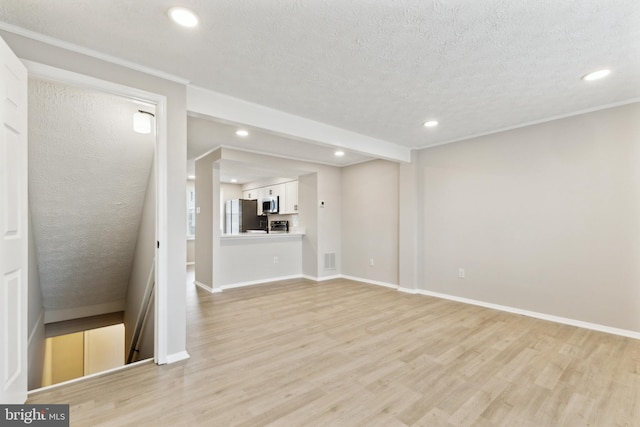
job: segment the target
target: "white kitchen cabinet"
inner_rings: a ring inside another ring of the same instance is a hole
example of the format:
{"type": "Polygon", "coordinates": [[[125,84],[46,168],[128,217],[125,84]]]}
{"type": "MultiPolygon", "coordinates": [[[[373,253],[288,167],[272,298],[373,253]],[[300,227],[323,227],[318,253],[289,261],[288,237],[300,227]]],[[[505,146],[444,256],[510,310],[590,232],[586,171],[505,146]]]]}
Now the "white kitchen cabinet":
{"type": "Polygon", "coordinates": [[[252,189],[242,191],[243,199],[258,199],[257,215],[262,215],[262,199],[269,197],[279,197],[279,214],[298,214],[298,181],[289,181],[289,182],[252,189]]]}
{"type": "Polygon", "coordinates": [[[248,190],[243,190],[242,194],[242,198],[244,199],[253,200],[257,199],[258,203],[257,204],[257,213],[258,215],[262,215],[262,197],[263,189],[252,189],[248,190]]]}
{"type": "Polygon", "coordinates": [[[292,181],[284,183],[284,193],[285,195],[283,205],[284,209],[284,213],[290,214],[294,214],[298,213],[298,181],[292,181]]]}
{"type": "Polygon", "coordinates": [[[284,195],[284,189],[283,184],[275,184],[277,185],[272,185],[265,187],[264,188],[265,192],[265,196],[263,197],[276,197],[278,196],[283,197],[284,195]]]}

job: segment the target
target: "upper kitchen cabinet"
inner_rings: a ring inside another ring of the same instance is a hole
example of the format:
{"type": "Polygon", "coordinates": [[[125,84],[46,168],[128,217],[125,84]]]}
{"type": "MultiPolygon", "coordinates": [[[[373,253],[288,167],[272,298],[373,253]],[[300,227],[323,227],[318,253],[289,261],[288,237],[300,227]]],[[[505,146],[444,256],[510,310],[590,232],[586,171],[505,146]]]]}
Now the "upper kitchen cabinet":
{"type": "Polygon", "coordinates": [[[291,181],[283,184],[284,186],[284,193],[283,210],[281,210],[281,213],[288,214],[298,214],[298,181],[291,181]]]}
{"type": "Polygon", "coordinates": [[[298,180],[294,181],[289,181],[261,187],[243,190],[242,195],[244,199],[258,199],[258,215],[262,215],[262,199],[270,197],[279,197],[279,214],[296,214],[299,212],[298,205],[298,180]]]}
{"type": "Polygon", "coordinates": [[[265,188],[255,188],[257,189],[243,190],[242,193],[242,198],[249,200],[255,200],[254,199],[258,201],[257,206],[257,215],[263,215],[262,208],[262,199],[264,198],[265,188]]]}
{"type": "Polygon", "coordinates": [[[264,197],[278,197],[282,198],[285,197],[283,184],[275,184],[277,185],[272,185],[265,187],[264,188],[264,193],[265,191],[264,197]]]}

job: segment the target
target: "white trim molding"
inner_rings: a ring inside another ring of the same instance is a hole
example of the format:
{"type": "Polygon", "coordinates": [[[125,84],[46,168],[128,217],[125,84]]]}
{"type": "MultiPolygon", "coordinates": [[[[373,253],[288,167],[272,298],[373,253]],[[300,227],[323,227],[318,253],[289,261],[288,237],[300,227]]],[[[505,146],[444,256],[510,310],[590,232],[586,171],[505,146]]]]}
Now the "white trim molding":
{"type": "Polygon", "coordinates": [[[385,282],[378,281],[367,279],[352,276],[346,275],[341,275],[342,278],[353,281],[366,283],[369,284],[385,287],[393,289],[399,289],[398,285],[393,284],[385,282]]]}
{"type": "Polygon", "coordinates": [[[66,381],[35,389],[27,391],[29,395],[34,394],[49,390],[54,389],[71,384],[81,382],[92,378],[101,377],[109,374],[128,369],[137,367],[146,364],[152,363],[153,359],[150,358],[127,364],[92,374],[83,376],[66,381]]]}
{"type": "Polygon", "coordinates": [[[337,279],[339,279],[343,277],[342,275],[335,275],[319,277],[307,275],[302,274],[304,275],[300,276],[305,279],[306,279],[317,282],[322,282],[337,279]]]}
{"type": "Polygon", "coordinates": [[[91,49],[84,47],[52,37],[0,21],[0,29],[23,37],[80,54],[101,60],[110,63],[121,66],[173,82],[185,85],[189,85],[189,80],[181,77],[177,76],[149,67],[145,66],[91,49]]]}
{"type": "Polygon", "coordinates": [[[635,339],[640,339],[640,332],[622,329],[593,323],[542,313],[491,303],[456,296],[452,295],[439,293],[421,289],[418,289],[416,293],[421,295],[444,299],[482,307],[525,316],[586,329],[622,336],[635,339]]]}
{"type": "Polygon", "coordinates": [[[218,293],[222,292],[222,289],[214,289],[198,281],[194,281],[193,283],[197,286],[210,293],[218,293]]]}
{"type": "Polygon", "coordinates": [[[292,275],[288,276],[284,276],[264,279],[262,279],[253,281],[241,282],[231,284],[223,285],[221,286],[221,290],[250,286],[268,283],[274,282],[294,279],[298,279],[302,277],[301,275],[292,275]]]}
{"type": "Polygon", "coordinates": [[[186,351],[182,351],[177,353],[167,355],[166,359],[166,363],[169,364],[175,363],[184,360],[189,359],[190,357],[189,353],[186,351]]]}
{"type": "MultiPolygon", "coordinates": [[[[167,124],[167,100],[166,96],[74,72],[27,60],[22,60],[28,71],[30,77],[38,77],[52,80],[79,87],[90,88],[156,106],[156,141],[154,158],[156,178],[156,219],[155,236],[160,245],[156,250],[155,274],[156,279],[155,308],[154,355],[156,363],[161,364],[166,363],[168,341],[169,341],[167,320],[170,302],[167,297],[168,289],[168,271],[169,267],[168,250],[169,244],[167,190],[168,159],[167,154],[168,139],[167,124]]],[[[45,312],[45,323],[71,319],[61,317],[53,312],[45,312]]],[[[112,311],[90,312],[79,317],[124,310],[124,301],[121,308],[108,308],[112,311]]],[[[52,45],[51,41],[41,40],[52,45]]],[[[90,55],[85,52],[79,52],[90,55]]]]}
{"type": "Polygon", "coordinates": [[[525,316],[567,325],[616,335],[634,339],[640,339],[640,332],[607,326],[589,322],[543,313],[501,305],[467,298],[420,289],[415,289],[397,286],[391,284],[345,275],[340,276],[346,279],[369,284],[391,288],[407,294],[428,296],[482,307],[525,316]]]}

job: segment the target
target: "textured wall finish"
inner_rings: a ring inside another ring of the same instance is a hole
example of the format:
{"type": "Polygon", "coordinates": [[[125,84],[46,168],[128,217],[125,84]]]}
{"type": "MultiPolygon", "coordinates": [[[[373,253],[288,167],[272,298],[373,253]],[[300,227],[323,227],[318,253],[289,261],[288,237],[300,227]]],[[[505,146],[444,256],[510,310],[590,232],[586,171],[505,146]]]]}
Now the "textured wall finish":
{"type": "Polygon", "coordinates": [[[75,308],[120,301],[125,299],[143,203],[154,152],[154,136],[135,134],[132,129],[132,115],[140,107],[126,99],[98,92],[32,79],[29,83],[29,179],[30,199],[44,305],[47,311],[75,308]]]}
{"type": "Polygon", "coordinates": [[[0,20],[36,32],[186,78],[195,85],[370,136],[412,147],[421,147],[640,97],[640,4],[637,0],[525,1],[395,0],[373,1],[228,0],[188,2],[201,18],[200,28],[187,30],[173,25],[165,14],[171,3],[152,0],[98,2],[90,0],[3,0],[0,4],[0,20]],[[583,74],[604,67],[612,67],[612,76],[603,81],[586,83],[579,79],[583,74]],[[441,122],[436,129],[424,129],[420,124],[433,116],[441,122]]]}

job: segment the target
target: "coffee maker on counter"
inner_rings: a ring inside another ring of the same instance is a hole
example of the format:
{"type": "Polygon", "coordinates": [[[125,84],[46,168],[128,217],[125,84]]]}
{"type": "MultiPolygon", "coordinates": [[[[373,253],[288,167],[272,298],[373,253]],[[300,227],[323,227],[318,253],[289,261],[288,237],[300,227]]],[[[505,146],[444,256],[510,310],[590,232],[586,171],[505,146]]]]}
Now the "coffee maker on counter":
{"type": "Polygon", "coordinates": [[[287,233],[289,230],[289,225],[288,221],[284,220],[274,220],[276,221],[271,221],[270,227],[270,231],[269,232],[274,234],[281,233],[287,233]]]}

